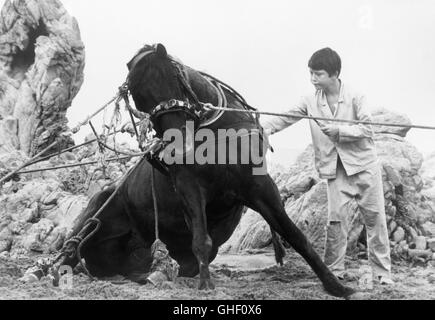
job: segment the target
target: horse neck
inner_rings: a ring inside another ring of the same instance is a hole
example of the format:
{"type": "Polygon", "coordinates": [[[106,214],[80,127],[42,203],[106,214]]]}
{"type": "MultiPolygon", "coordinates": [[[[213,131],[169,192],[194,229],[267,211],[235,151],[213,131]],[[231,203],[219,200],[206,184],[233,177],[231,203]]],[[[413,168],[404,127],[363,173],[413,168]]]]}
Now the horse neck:
{"type": "MultiPolygon", "coordinates": [[[[219,102],[218,94],[215,87],[197,71],[186,66],[184,70],[189,84],[201,102],[207,103],[211,103],[216,106],[219,102]]],[[[223,116],[209,128],[218,128],[220,127],[224,128],[236,126],[237,127],[256,128],[257,124],[255,120],[251,115],[244,113],[231,113],[225,112],[223,116]]],[[[243,105],[231,94],[228,94],[224,88],[224,92],[228,104],[227,107],[237,109],[244,109],[243,105]]]]}
{"type": "Polygon", "coordinates": [[[185,67],[185,71],[187,80],[192,89],[195,93],[200,101],[204,103],[211,103],[217,106],[219,99],[216,90],[207,79],[204,78],[199,72],[188,67],[185,67]]]}

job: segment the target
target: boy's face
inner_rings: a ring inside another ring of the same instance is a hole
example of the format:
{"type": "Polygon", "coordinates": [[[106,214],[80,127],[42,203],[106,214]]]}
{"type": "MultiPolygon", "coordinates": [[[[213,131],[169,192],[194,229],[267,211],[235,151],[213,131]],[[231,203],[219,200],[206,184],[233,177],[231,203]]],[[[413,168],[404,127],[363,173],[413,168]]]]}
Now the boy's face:
{"type": "Polygon", "coordinates": [[[323,90],[328,87],[336,81],[337,77],[336,75],[329,76],[326,70],[315,70],[310,68],[309,71],[310,71],[311,79],[311,83],[315,86],[316,90],[323,90]]]}

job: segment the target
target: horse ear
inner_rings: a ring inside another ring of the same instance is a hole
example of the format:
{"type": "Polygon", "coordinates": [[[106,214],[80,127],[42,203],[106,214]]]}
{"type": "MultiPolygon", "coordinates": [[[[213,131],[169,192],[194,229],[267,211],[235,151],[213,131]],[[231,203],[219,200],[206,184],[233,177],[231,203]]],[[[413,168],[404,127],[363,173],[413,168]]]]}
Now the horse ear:
{"type": "Polygon", "coordinates": [[[166,49],[163,45],[159,43],[158,45],[157,43],[156,52],[157,56],[161,58],[165,58],[167,57],[167,53],[166,49]]]}

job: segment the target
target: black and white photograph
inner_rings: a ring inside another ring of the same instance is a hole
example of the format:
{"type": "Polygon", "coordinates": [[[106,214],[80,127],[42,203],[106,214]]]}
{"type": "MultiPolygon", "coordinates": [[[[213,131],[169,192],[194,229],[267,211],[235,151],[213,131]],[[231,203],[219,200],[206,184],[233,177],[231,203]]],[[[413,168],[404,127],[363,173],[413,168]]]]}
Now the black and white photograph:
{"type": "Polygon", "coordinates": [[[0,0],[0,300],[120,300],[165,301],[169,304],[157,312],[167,318],[219,318],[229,316],[260,318],[267,313],[267,302],[305,300],[435,300],[435,48],[435,2],[428,0],[355,0],[253,1],[231,0],[0,0]]]}

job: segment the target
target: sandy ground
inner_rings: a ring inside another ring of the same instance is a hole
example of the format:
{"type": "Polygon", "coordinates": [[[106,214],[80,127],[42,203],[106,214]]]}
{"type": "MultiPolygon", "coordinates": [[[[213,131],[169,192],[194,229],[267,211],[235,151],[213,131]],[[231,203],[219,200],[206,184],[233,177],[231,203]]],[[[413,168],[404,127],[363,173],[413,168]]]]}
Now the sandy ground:
{"type": "MultiPolygon", "coordinates": [[[[155,288],[151,284],[141,285],[129,281],[120,276],[105,280],[92,281],[82,274],[74,275],[72,289],[61,289],[57,287],[53,287],[49,279],[44,278],[39,282],[27,284],[20,283],[18,280],[33,263],[37,257],[17,260],[0,259],[0,299],[46,299],[59,300],[82,299],[91,300],[100,299],[195,300],[288,300],[335,299],[326,293],[317,278],[300,256],[292,252],[288,252],[285,265],[281,267],[275,265],[272,251],[265,250],[237,256],[221,255],[211,266],[211,272],[216,284],[216,291],[200,291],[196,289],[198,282],[198,278],[179,278],[174,282],[166,282],[160,288],[155,288]]],[[[396,299],[435,299],[435,267],[411,267],[405,264],[393,266],[394,279],[396,284],[392,287],[375,284],[373,290],[361,292],[365,299],[381,299],[385,300],[396,299]]],[[[348,263],[352,272],[357,273],[365,262],[362,260],[350,259],[348,263]]],[[[348,281],[347,285],[358,289],[358,281],[348,281]]]]}

